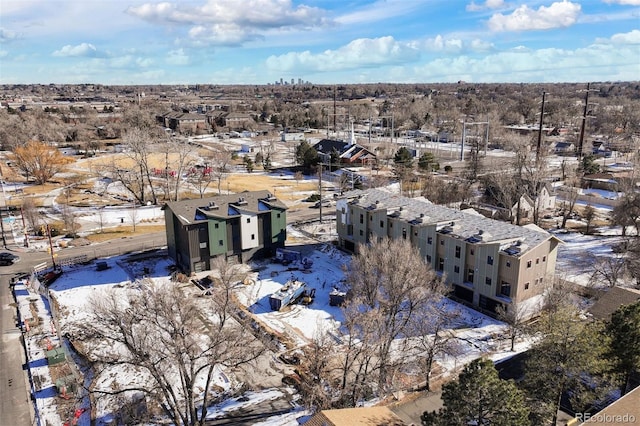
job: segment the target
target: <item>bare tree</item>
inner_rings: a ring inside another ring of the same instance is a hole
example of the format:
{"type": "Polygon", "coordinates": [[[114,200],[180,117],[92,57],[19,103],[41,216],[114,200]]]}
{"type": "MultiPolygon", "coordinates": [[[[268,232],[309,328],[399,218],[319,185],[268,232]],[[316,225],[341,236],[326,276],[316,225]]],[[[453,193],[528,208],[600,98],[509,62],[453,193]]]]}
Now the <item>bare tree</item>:
{"type": "Polygon", "coordinates": [[[584,207],[584,208],[582,212],[583,217],[586,223],[586,227],[585,234],[590,234],[591,228],[591,226],[596,216],[596,211],[594,207],[589,204],[584,207]]]}
{"type": "Polygon", "coordinates": [[[613,287],[617,285],[625,272],[627,262],[626,259],[625,253],[619,252],[618,253],[614,253],[610,256],[600,256],[591,255],[592,265],[593,271],[589,280],[589,285],[595,287],[600,287],[603,282],[608,287],[613,287]]]}
{"type": "Polygon", "coordinates": [[[218,194],[221,194],[221,187],[222,181],[226,178],[230,171],[230,166],[232,158],[231,153],[223,149],[219,149],[221,150],[213,151],[210,157],[211,163],[211,168],[210,172],[213,178],[217,181],[217,186],[218,194]]]}
{"type": "Polygon", "coordinates": [[[252,361],[260,354],[262,347],[246,329],[233,322],[220,323],[216,317],[207,317],[204,311],[191,301],[186,300],[182,291],[172,283],[158,284],[149,282],[137,289],[112,289],[90,301],[90,319],[73,325],[67,332],[71,337],[83,340],[84,355],[93,362],[97,370],[96,377],[111,366],[127,366],[144,379],[130,383],[120,383],[118,388],[107,385],[102,386],[97,382],[91,390],[95,395],[124,395],[132,391],[141,392],[159,405],[166,416],[176,425],[204,425],[207,414],[207,408],[217,396],[214,386],[214,377],[218,368],[236,368],[252,361]]]}
{"type": "Polygon", "coordinates": [[[565,186],[562,217],[562,222],[560,227],[563,228],[566,226],[567,221],[574,211],[575,206],[577,202],[580,189],[579,187],[580,183],[580,177],[576,174],[568,179],[565,186]]]}
{"type": "Polygon", "coordinates": [[[166,137],[160,147],[165,159],[165,167],[163,175],[165,180],[164,187],[165,197],[171,201],[178,201],[179,199],[183,180],[182,177],[185,173],[192,166],[195,161],[193,154],[193,148],[188,142],[187,138],[174,138],[166,137]]]}
{"type": "Polygon", "coordinates": [[[523,332],[526,328],[527,321],[530,317],[530,312],[526,305],[515,301],[506,306],[504,305],[499,305],[496,310],[498,317],[498,319],[506,323],[506,334],[510,341],[510,349],[513,353],[515,349],[515,344],[516,340],[523,332]]]}
{"type": "Polygon", "coordinates": [[[38,229],[42,223],[40,215],[36,206],[34,202],[33,198],[27,196],[22,199],[22,214],[28,224],[27,226],[33,230],[38,229]]]}
{"type": "Polygon", "coordinates": [[[455,325],[456,318],[460,315],[459,311],[446,309],[446,306],[435,303],[416,315],[420,317],[411,323],[414,328],[412,335],[417,336],[412,338],[412,345],[411,350],[415,355],[420,371],[424,375],[425,381],[424,390],[430,391],[431,381],[435,361],[439,357],[449,355],[457,355],[459,348],[455,336],[451,330],[455,325]]]}
{"type": "Polygon", "coordinates": [[[43,184],[55,175],[63,170],[68,163],[73,162],[70,158],[63,155],[61,151],[42,142],[32,140],[23,146],[15,147],[12,157],[18,167],[24,174],[27,180],[32,176],[35,180],[36,184],[43,184]]]}
{"type": "Polygon", "coordinates": [[[398,337],[406,335],[420,312],[427,309],[430,304],[440,299],[442,292],[442,283],[440,278],[422,259],[417,248],[413,247],[408,240],[401,239],[383,239],[358,248],[358,253],[353,259],[346,277],[354,297],[349,303],[350,307],[344,310],[347,322],[353,321],[358,324],[369,324],[373,329],[361,331],[371,339],[365,343],[372,348],[375,355],[377,386],[378,392],[389,392],[395,361],[392,356],[392,349],[394,342],[398,337]]]}
{"type": "Polygon", "coordinates": [[[157,204],[157,198],[154,185],[152,181],[152,170],[150,160],[151,152],[151,147],[155,140],[151,133],[135,128],[128,131],[123,138],[123,142],[126,146],[125,152],[125,156],[133,160],[136,179],[133,181],[139,183],[138,191],[131,191],[141,204],[145,204],[148,190],[153,204],[157,204]]]}

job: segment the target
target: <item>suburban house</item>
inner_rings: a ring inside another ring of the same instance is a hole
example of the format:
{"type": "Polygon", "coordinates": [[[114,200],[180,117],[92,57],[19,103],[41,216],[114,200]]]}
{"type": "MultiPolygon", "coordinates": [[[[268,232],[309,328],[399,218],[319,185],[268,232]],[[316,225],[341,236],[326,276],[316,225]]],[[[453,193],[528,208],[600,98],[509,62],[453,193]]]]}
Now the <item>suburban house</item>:
{"type": "Polygon", "coordinates": [[[318,153],[318,154],[323,164],[330,164],[332,161],[331,155],[335,155],[338,157],[332,160],[342,164],[366,164],[376,159],[376,155],[364,147],[353,142],[354,138],[349,141],[327,139],[323,139],[316,143],[313,147],[318,153]]]}
{"type": "Polygon", "coordinates": [[[207,131],[209,127],[205,116],[201,114],[190,113],[186,112],[169,112],[164,114],[163,114],[156,117],[157,121],[162,124],[166,128],[168,128],[176,132],[194,134],[207,131]]]}
{"type": "Polygon", "coordinates": [[[187,200],[167,203],[164,207],[168,254],[182,271],[189,274],[210,269],[210,261],[219,256],[223,256],[234,261],[243,262],[256,258],[272,256],[278,247],[283,247],[286,239],[286,205],[268,191],[254,191],[237,194],[187,200]]]}
{"type": "MultiPolygon", "coordinates": [[[[549,210],[554,210],[556,206],[556,194],[552,189],[550,184],[545,182],[537,185],[538,189],[535,198],[527,194],[523,194],[520,198],[520,210],[521,218],[527,219],[535,217],[534,216],[537,209],[538,213],[549,210]]],[[[518,202],[515,202],[511,209],[512,213],[512,217],[517,217],[518,209],[518,202]]]]}
{"type": "Polygon", "coordinates": [[[532,311],[554,276],[559,239],[534,225],[518,226],[419,200],[401,196],[376,189],[350,191],[336,199],[337,221],[336,225],[340,247],[356,253],[359,245],[387,237],[408,239],[416,246],[427,263],[444,277],[454,297],[482,310],[495,312],[497,307],[513,305],[528,306],[532,311]]]}
{"type": "Polygon", "coordinates": [[[576,147],[573,143],[565,141],[559,141],[553,146],[553,150],[555,154],[560,155],[571,155],[575,154],[576,147]]]}

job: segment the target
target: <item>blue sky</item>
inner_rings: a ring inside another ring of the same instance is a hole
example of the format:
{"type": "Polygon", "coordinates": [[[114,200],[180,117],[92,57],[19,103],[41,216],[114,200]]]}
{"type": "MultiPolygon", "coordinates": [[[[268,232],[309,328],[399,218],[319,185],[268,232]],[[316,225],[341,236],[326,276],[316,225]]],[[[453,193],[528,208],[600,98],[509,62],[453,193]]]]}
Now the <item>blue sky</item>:
{"type": "Polygon", "coordinates": [[[566,0],[544,1],[471,0],[166,0],[0,0],[0,84],[23,83],[178,84],[265,84],[281,80],[302,79],[316,84],[394,83],[477,82],[571,82],[640,80],[640,0],[566,0]]]}

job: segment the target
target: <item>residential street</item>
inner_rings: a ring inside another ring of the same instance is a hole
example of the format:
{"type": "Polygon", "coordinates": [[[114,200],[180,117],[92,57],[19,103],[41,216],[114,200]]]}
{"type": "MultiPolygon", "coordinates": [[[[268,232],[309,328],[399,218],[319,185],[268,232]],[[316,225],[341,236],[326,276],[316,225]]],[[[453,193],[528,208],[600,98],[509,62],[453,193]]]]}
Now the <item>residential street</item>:
{"type": "Polygon", "coordinates": [[[3,269],[0,278],[0,302],[2,306],[2,311],[0,317],[0,327],[2,331],[2,338],[0,342],[0,396],[0,425],[28,426],[32,424],[32,412],[27,374],[23,367],[25,363],[25,355],[21,338],[22,334],[17,325],[17,312],[10,286],[11,269],[15,270],[19,266],[14,266],[3,269]]]}

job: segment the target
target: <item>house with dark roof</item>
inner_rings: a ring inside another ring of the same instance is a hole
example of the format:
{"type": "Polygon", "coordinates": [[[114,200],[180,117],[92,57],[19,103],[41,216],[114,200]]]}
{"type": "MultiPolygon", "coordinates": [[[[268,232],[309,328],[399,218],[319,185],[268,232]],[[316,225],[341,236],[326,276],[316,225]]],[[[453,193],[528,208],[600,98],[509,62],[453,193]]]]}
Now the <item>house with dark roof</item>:
{"type": "Polygon", "coordinates": [[[419,200],[405,197],[377,189],[351,191],[339,197],[336,202],[336,225],[339,246],[350,251],[357,252],[360,245],[387,238],[409,240],[419,251],[426,263],[443,276],[450,287],[452,296],[481,310],[495,312],[498,306],[510,307],[517,303],[527,309],[527,316],[535,315],[545,291],[552,282],[555,271],[558,244],[562,243],[558,238],[534,225],[518,226],[419,200]]]}
{"type": "Polygon", "coordinates": [[[195,134],[201,131],[207,131],[208,127],[208,124],[205,116],[201,114],[190,113],[186,112],[176,112],[172,111],[156,117],[157,121],[163,124],[163,126],[177,132],[195,134]]]}
{"type": "Polygon", "coordinates": [[[322,163],[327,164],[331,163],[332,159],[331,158],[332,155],[337,155],[337,161],[342,164],[366,164],[377,159],[375,154],[359,144],[340,140],[326,139],[322,139],[312,147],[317,151],[322,163]]]}
{"type": "Polygon", "coordinates": [[[252,259],[273,256],[277,247],[284,247],[286,236],[286,205],[268,191],[254,191],[235,194],[171,202],[164,206],[168,253],[182,271],[188,274],[207,270],[211,268],[211,260],[220,256],[239,262],[245,262],[252,259]]]}
{"type": "Polygon", "coordinates": [[[611,319],[611,315],[622,306],[631,305],[640,302],[640,290],[615,286],[602,292],[589,310],[589,313],[595,318],[604,321],[608,321],[611,319]]]}

